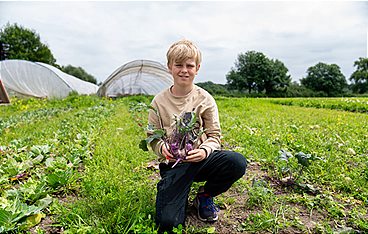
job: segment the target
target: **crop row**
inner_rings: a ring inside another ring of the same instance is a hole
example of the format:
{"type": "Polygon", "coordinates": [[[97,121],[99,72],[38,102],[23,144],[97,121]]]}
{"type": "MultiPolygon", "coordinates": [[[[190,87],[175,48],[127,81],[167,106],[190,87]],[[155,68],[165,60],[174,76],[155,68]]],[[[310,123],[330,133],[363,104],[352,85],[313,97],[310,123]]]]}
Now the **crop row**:
{"type": "MultiPolygon", "coordinates": [[[[96,98],[69,97],[64,103],[70,103],[63,107],[53,108],[54,104],[45,109],[44,100],[34,101],[28,101],[44,108],[38,109],[25,109],[16,115],[7,117],[6,123],[17,123],[17,125],[5,126],[7,130],[3,132],[0,144],[0,153],[1,157],[0,166],[0,232],[27,230],[40,222],[41,218],[45,218],[45,211],[56,197],[62,194],[72,193],[78,189],[79,171],[83,161],[90,158],[95,128],[111,113],[112,105],[96,98]],[[77,104],[78,108],[71,108],[71,103],[77,104]]],[[[14,104],[11,108],[15,109],[18,105],[14,104]]]]}
{"type": "Polygon", "coordinates": [[[272,102],[276,104],[286,105],[293,106],[309,107],[316,108],[322,108],[340,110],[355,112],[368,113],[368,98],[287,98],[285,99],[272,99],[272,102]]]}

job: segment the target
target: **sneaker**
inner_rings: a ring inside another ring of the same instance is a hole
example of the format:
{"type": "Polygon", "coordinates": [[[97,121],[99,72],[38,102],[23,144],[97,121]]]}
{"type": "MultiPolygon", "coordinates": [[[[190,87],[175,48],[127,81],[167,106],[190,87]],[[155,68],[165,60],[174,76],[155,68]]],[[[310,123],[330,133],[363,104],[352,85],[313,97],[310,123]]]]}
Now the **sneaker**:
{"type": "Polygon", "coordinates": [[[219,210],[218,206],[214,204],[213,199],[209,194],[205,193],[198,193],[193,203],[197,210],[198,217],[201,221],[208,222],[213,222],[217,220],[218,220],[218,214],[219,210]]]}

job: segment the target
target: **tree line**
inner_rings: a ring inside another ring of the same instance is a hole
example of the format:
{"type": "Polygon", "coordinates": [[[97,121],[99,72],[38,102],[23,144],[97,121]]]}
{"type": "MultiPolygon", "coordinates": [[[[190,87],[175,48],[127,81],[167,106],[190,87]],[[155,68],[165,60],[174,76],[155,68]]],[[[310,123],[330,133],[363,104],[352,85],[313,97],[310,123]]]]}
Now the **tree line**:
{"type": "Polygon", "coordinates": [[[64,72],[85,81],[97,84],[97,81],[95,77],[88,73],[80,66],[76,67],[71,65],[62,66],[56,63],[56,59],[49,48],[47,44],[42,43],[39,35],[34,30],[28,29],[20,25],[16,24],[11,24],[7,23],[0,31],[0,60],[9,59],[15,59],[46,63],[58,68],[64,72]]]}
{"type": "MultiPolygon", "coordinates": [[[[320,62],[306,70],[307,75],[298,82],[292,82],[291,76],[288,73],[288,69],[283,62],[277,59],[271,59],[261,52],[253,51],[248,51],[238,55],[233,67],[226,75],[226,84],[216,84],[210,81],[197,84],[215,95],[236,96],[259,96],[282,97],[311,96],[325,96],[329,97],[338,96],[368,95],[368,58],[360,58],[354,62],[355,71],[351,75],[349,79],[352,83],[348,83],[339,66],[335,64],[328,64],[320,62]]],[[[96,78],[89,74],[81,67],[76,67],[71,65],[61,66],[56,63],[56,60],[51,51],[46,44],[42,43],[39,35],[35,31],[16,24],[12,24],[7,23],[0,31],[0,59],[18,59],[42,62],[49,64],[56,67],[69,74],[89,82],[96,84],[97,82],[96,78]]]]}
{"type": "Polygon", "coordinates": [[[230,70],[226,76],[227,83],[225,85],[208,82],[198,83],[196,84],[204,88],[214,95],[237,96],[265,96],[274,97],[323,96],[328,97],[345,96],[368,95],[368,58],[360,58],[354,62],[355,71],[351,75],[349,79],[351,84],[348,83],[339,66],[335,64],[328,64],[320,62],[313,66],[309,67],[306,72],[308,75],[300,80],[300,84],[292,81],[287,68],[282,62],[276,59],[270,59],[261,52],[253,51],[248,51],[245,53],[240,53],[237,58],[234,67],[230,70]]]}

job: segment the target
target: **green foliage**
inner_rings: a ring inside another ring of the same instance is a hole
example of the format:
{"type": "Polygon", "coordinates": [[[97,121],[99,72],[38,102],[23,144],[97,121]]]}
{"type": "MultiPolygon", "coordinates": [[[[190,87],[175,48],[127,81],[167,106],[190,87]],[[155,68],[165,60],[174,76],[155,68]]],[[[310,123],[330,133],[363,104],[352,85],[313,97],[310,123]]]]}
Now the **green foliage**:
{"type": "MultiPolygon", "coordinates": [[[[305,206],[311,205],[318,201],[320,205],[314,205],[312,211],[324,213],[326,223],[320,222],[322,230],[333,229],[337,226],[330,222],[344,222],[344,219],[350,218],[349,206],[364,209],[368,196],[368,182],[365,178],[366,165],[367,124],[368,118],[367,114],[349,112],[336,110],[305,108],[297,105],[293,106],[276,105],[275,102],[308,102],[312,99],[282,99],[216,98],[220,111],[220,116],[223,133],[223,145],[240,152],[251,162],[259,162],[262,166],[262,172],[267,172],[266,178],[272,177],[272,182],[279,181],[276,179],[290,175],[285,170],[282,175],[277,174],[282,166],[277,164],[285,161],[276,162],[275,158],[279,156],[280,149],[284,149],[292,155],[289,162],[294,174],[299,177],[297,189],[278,188],[276,192],[285,194],[285,196],[277,196],[277,203],[273,204],[273,209],[265,209],[271,213],[278,207],[280,202],[285,201],[291,196],[297,196],[295,204],[301,204],[302,199],[300,194],[306,194],[309,199],[305,206]],[[299,168],[302,168],[295,156],[299,151],[325,159],[311,162],[309,166],[303,169],[303,173],[299,176],[299,168]],[[333,196],[333,201],[326,201],[329,197],[329,191],[333,196]],[[319,200],[314,199],[317,195],[319,200]]],[[[250,221],[245,223],[246,230],[254,231],[256,224],[250,221]]],[[[314,98],[313,103],[327,104],[329,99],[320,99],[314,98]]],[[[347,102],[343,105],[354,107],[357,103],[356,99],[347,102]]],[[[336,98],[330,100],[338,103],[346,99],[336,98]]],[[[260,213],[258,209],[254,209],[255,215],[260,213]]],[[[365,103],[365,98],[357,100],[365,103]]],[[[292,220],[295,215],[286,219],[292,220]]]]}
{"type": "Polygon", "coordinates": [[[31,61],[38,62],[43,62],[52,65],[56,65],[56,60],[47,45],[41,42],[40,37],[34,30],[28,29],[24,27],[17,24],[12,24],[7,23],[0,31],[0,42],[4,43],[9,45],[8,59],[18,59],[31,61]]]}
{"type": "Polygon", "coordinates": [[[33,205],[28,205],[24,203],[17,198],[12,201],[9,201],[5,207],[0,207],[0,233],[4,232],[16,230],[23,230],[33,226],[39,223],[39,221],[33,220],[35,215],[40,215],[42,210],[48,206],[52,201],[51,197],[48,196],[39,200],[33,205]]]}
{"type": "Polygon", "coordinates": [[[266,181],[262,180],[253,179],[251,188],[248,191],[248,196],[247,205],[249,208],[258,207],[263,208],[261,207],[267,208],[271,208],[274,203],[276,199],[275,195],[273,193],[272,189],[270,189],[266,181]]]}
{"type": "Polygon", "coordinates": [[[248,93],[252,93],[253,90],[261,94],[264,90],[267,95],[274,95],[280,92],[285,91],[287,86],[290,84],[291,80],[290,76],[288,74],[288,70],[282,62],[278,60],[271,60],[264,55],[263,53],[254,51],[247,51],[249,52],[239,54],[236,62],[235,63],[235,68],[232,68],[230,72],[226,75],[227,83],[230,89],[236,89],[240,91],[248,91],[248,93]]]}
{"type": "Polygon", "coordinates": [[[354,62],[354,67],[355,65],[356,69],[352,74],[350,78],[350,80],[354,82],[352,86],[352,89],[354,92],[362,94],[363,93],[367,93],[368,91],[368,58],[358,58],[360,59],[354,62]]]}
{"type": "Polygon", "coordinates": [[[357,112],[368,113],[368,98],[307,98],[309,99],[301,98],[292,98],[290,99],[273,99],[270,101],[276,104],[296,106],[305,107],[317,108],[321,108],[337,110],[341,110],[353,112],[357,112]]]}
{"type": "MultiPolygon", "coordinates": [[[[157,158],[152,153],[140,150],[137,144],[146,135],[136,123],[138,117],[146,122],[148,114],[146,110],[136,115],[129,111],[130,103],[150,103],[151,97],[136,96],[113,100],[89,96],[72,95],[62,100],[15,99],[12,105],[1,106],[0,171],[0,228],[9,232],[28,233],[31,226],[41,234],[43,226],[35,226],[45,215],[53,220],[53,228],[62,227],[65,233],[157,233],[155,222],[155,187],[159,177],[158,171],[147,169],[147,163],[157,158]]],[[[230,192],[221,195],[227,208],[220,213],[221,222],[226,222],[227,214],[241,210],[244,215],[236,222],[231,222],[232,232],[309,233],[330,233],[348,230],[355,232],[367,232],[368,173],[367,154],[368,131],[367,126],[368,117],[366,113],[339,111],[342,107],[348,109],[364,108],[366,99],[262,99],[217,97],[223,135],[223,145],[244,155],[250,163],[246,176],[236,183],[230,192]],[[300,177],[300,191],[284,189],[278,182],[282,162],[288,162],[295,175],[300,177]],[[319,193],[310,193],[301,187],[311,185],[319,189],[319,193]],[[286,160],[275,160],[280,154],[280,149],[284,149],[286,160]],[[326,161],[313,161],[312,157],[322,158],[326,161]],[[247,178],[252,175],[254,179],[251,186],[247,178]],[[304,108],[312,104],[321,108],[304,108]],[[303,173],[299,176],[299,168],[303,168],[303,173]],[[248,200],[234,203],[240,199],[248,200]],[[328,106],[335,106],[331,111],[328,106]]],[[[216,233],[218,226],[201,228],[189,225],[175,230],[185,233],[216,233]]],[[[197,191],[193,187],[191,196],[197,191]]]]}
{"type": "Polygon", "coordinates": [[[3,125],[0,143],[0,154],[1,158],[0,165],[0,208],[4,223],[0,225],[0,229],[19,232],[26,230],[38,224],[45,215],[53,197],[72,193],[79,189],[78,181],[80,177],[78,171],[82,162],[90,157],[91,147],[92,129],[97,130],[100,121],[110,113],[108,102],[92,96],[70,96],[63,100],[40,100],[36,99],[16,100],[9,108],[14,115],[6,115],[7,109],[3,109],[6,116],[5,123],[11,123],[3,125]],[[43,113],[41,114],[28,114],[30,113],[43,113]],[[58,110],[56,114],[54,107],[58,110]]]}
{"type": "Polygon", "coordinates": [[[314,155],[308,154],[302,153],[304,152],[299,152],[294,155],[291,153],[283,149],[281,149],[279,153],[279,155],[276,161],[277,161],[277,167],[281,178],[285,176],[285,174],[289,174],[288,181],[292,182],[293,183],[299,179],[299,178],[311,164],[312,161],[321,160],[323,160],[322,159],[314,155]]]}
{"type": "Polygon", "coordinates": [[[145,169],[145,163],[153,156],[148,153],[142,151],[137,147],[137,143],[142,137],[143,133],[140,128],[136,126],[134,118],[131,116],[128,110],[129,101],[125,99],[121,99],[115,102],[117,111],[105,124],[103,129],[101,129],[98,140],[94,146],[93,159],[85,163],[86,170],[82,185],[83,189],[82,194],[84,198],[68,206],[59,207],[61,214],[60,221],[66,229],[73,230],[72,233],[77,231],[81,226],[88,227],[92,230],[102,230],[108,233],[155,233],[155,229],[153,217],[154,209],[154,182],[148,178],[154,173],[145,169]]]}
{"type": "Polygon", "coordinates": [[[178,234],[182,234],[183,232],[183,225],[181,224],[179,224],[178,227],[174,227],[172,231],[174,232],[172,233],[178,234]]]}
{"type": "Polygon", "coordinates": [[[303,85],[300,85],[300,84],[296,82],[292,82],[287,89],[288,90],[284,93],[279,95],[279,97],[324,97],[327,95],[323,92],[316,92],[312,90],[307,88],[303,85]]]}
{"type": "Polygon", "coordinates": [[[97,84],[97,82],[96,78],[89,74],[81,67],[75,67],[71,65],[66,65],[68,66],[62,66],[61,69],[64,72],[71,75],[76,77],[82,80],[95,84],[97,84]]]}
{"type": "MultiPolygon", "coordinates": [[[[178,163],[185,159],[189,151],[191,151],[201,135],[203,134],[204,130],[202,129],[196,130],[197,118],[195,112],[183,112],[180,116],[174,115],[175,125],[172,134],[169,136],[167,136],[166,131],[162,126],[157,127],[150,124],[144,129],[148,136],[146,139],[140,141],[139,146],[143,151],[148,151],[147,145],[151,143],[156,140],[162,140],[170,152],[176,160],[175,164],[171,167],[173,167],[178,163]]],[[[131,106],[129,110],[133,116],[140,116],[142,113],[142,111],[153,111],[157,116],[160,122],[162,122],[160,114],[155,108],[151,106],[144,103],[140,103],[134,104],[131,103],[131,106]]],[[[138,126],[143,127],[140,118],[137,118],[138,126]]]]}
{"type": "Polygon", "coordinates": [[[150,105],[149,105],[144,102],[140,102],[136,103],[132,102],[130,104],[129,111],[133,117],[136,121],[139,127],[141,127],[145,132],[149,131],[151,134],[146,138],[140,141],[139,146],[139,148],[143,150],[144,151],[149,151],[148,146],[152,141],[162,139],[166,136],[166,132],[162,129],[157,129],[153,126],[148,124],[145,128],[145,126],[147,122],[147,115],[149,110],[153,111],[158,115],[157,111],[150,105]]]}
{"type": "Polygon", "coordinates": [[[268,77],[264,81],[264,88],[266,92],[266,94],[271,95],[279,95],[283,93],[286,91],[291,82],[291,77],[292,76],[288,75],[288,70],[286,66],[279,60],[275,59],[270,59],[271,72],[268,77]]]}
{"type": "Polygon", "coordinates": [[[263,53],[254,51],[247,51],[249,52],[239,54],[236,62],[235,63],[235,68],[232,69],[227,77],[227,81],[230,87],[237,87],[238,90],[246,90],[250,93],[253,91],[261,92],[263,89],[261,82],[267,78],[269,71],[269,61],[267,57],[263,53]]]}
{"type": "Polygon", "coordinates": [[[281,205],[275,212],[265,209],[255,214],[251,213],[241,224],[241,231],[251,232],[252,233],[265,232],[274,233],[278,233],[280,229],[284,228],[290,225],[285,219],[285,208],[281,205]]]}
{"type": "Polygon", "coordinates": [[[347,87],[347,83],[345,77],[342,73],[339,66],[335,64],[330,65],[321,62],[307,69],[307,77],[301,79],[301,84],[310,89],[317,92],[320,91],[326,93],[327,96],[335,96],[343,93],[347,87]]]}
{"type": "Polygon", "coordinates": [[[226,85],[218,84],[216,84],[210,81],[206,81],[208,82],[197,83],[195,84],[209,92],[212,95],[229,96],[230,94],[228,90],[227,89],[226,85]]]}

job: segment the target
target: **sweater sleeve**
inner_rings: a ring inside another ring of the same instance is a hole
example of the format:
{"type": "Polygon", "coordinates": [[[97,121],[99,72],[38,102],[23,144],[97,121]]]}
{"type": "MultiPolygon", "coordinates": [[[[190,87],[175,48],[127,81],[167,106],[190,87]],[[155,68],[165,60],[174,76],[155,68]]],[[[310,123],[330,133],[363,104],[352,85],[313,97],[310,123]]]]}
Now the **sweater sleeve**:
{"type": "Polygon", "coordinates": [[[212,97],[211,100],[210,105],[206,109],[203,114],[202,119],[203,117],[203,126],[205,130],[205,138],[203,142],[199,147],[205,149],[207,153],[207,156],[216,150],[220,150],[221,148],[221,144],[220,140],[221,136],[221,131],[219,118],[218,109],[215,101],[212,97]]]}
{"type": "MultiPolygon", "coordinates": [[[[149,125],[152,125],[154,129],[162,129],[162,121],[158,115],[154,110],[150,109],[149,112],[148,117],[148,121],[149,125]]],[[[161,139],[154,139],[150,144],[151,147],[153,151],[159,158],[160,160],[162,157],[163,161],[165,159],[163,155],[162,156],[161,148],[164,143],[165,142],[161,139]]],[[[157,108],[157,106],[154,101],[151,104],[156,111],[158,111],[157,108]]],[[[149,136],[153,135],[153,132],[151,131],[147,131],[147,136],[149,136]]]]}

